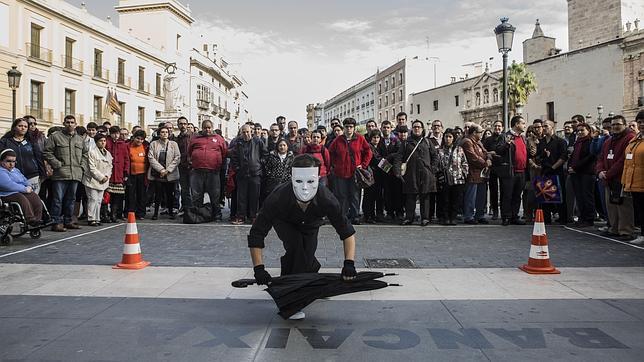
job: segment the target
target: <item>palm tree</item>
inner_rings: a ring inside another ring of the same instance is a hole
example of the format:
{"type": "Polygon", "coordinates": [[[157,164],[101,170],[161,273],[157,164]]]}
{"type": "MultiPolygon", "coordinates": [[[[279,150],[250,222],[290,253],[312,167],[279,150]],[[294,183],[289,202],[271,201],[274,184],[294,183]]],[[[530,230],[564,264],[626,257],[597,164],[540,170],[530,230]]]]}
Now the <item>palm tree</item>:
{"type": "MultiPolygon", "coordinates": [[[[524,63],[517,63],[513,61],[508,70],[508,106],[511,113],[516,114],[516,106],[518,102],[525,105],[530,94],[537,90],[537,85],[534,73],[527,69],[524,63]]],[[[502,78],[500,82],[504,82],[502,78]]]]}

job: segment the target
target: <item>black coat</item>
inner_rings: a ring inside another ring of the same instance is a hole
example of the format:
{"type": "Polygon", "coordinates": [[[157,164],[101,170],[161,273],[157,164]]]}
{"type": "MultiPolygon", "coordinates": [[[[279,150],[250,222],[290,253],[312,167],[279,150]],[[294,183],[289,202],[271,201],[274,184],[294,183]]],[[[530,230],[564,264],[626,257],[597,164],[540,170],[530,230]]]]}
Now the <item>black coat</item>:
{"type": "Polygon", "coordinates": [[[406,174],[402,177],[403,181],[403,194],[424,194],[437,191],[437,187],[435,174],[439,165],[438,154],[436,150],[424,136],[416,138],[412,135],[401,146],[399,150],[395,165],[396,173],[400,175],[400,165],[406,161],[408,157],[406,174]],[[419,141],[421,143],[412,155],[412,152],[419,141]]]}
{"type": "Polygon", "coordinates": [[[245,141],[239,136],[235,141],[233,150],[231,153],[231,165],[236,172],[237,177],[256,177],[262,175],[262,160],[268,155],[266,144],[258,137],[253,137],[250,141],[245,141]]]}

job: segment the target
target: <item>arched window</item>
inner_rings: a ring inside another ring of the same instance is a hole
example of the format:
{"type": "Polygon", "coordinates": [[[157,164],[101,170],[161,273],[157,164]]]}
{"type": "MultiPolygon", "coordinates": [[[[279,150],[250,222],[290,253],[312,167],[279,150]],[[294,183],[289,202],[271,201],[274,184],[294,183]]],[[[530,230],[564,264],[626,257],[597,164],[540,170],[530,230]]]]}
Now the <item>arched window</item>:
{"type": "Polygon", "coordinates": [[[475,106],[480,106],[481,104],[481,96],[480,92],[476,92],[475,97],[475,106]]]}
{"type": "Polygon", "coordinates": [[[489,103],[489,91],[490,90],[486,89],[484,91],[483,103],[485,104],[489,103]]]}
{"type": "Polygon", "coordinates": [[[495,103],[499,101],[499,97],[498,90],[499,89],[495,88],[493,90],[493,102],[495,102],[495,103]]]}

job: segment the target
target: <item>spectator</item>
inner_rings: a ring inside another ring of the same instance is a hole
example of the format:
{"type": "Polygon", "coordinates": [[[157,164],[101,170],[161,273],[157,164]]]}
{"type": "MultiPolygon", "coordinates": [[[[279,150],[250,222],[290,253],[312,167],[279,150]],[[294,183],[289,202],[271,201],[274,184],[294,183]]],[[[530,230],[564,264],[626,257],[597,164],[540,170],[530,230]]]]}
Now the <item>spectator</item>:
{"type": "Polygon", "coordinates": [[[467,224],[489,224],[484,215],[484,211],[487,199],[487,180],[489,176],[489,170],[493,163],[488,158],[487,152],[481,142],[483,131],[481,126],[472,123],[468,127],[467,136],[463,138],[461,145],[466,156],[468,164],[468,175],[466,179],[466,187],[464,199],[464,222],[467,224]]]}
{"type": "Polygon", "coordinates": [[[181,208],[184,209],[192,206],[191,186],[190,171],[188,146],[193,135],[188,129],[188,122],[187,118],[182,116],[177,119],[177,126],[179,130],[179,134],[177,136],[175,141],[177,142],[181,155],[181,159],[179,165],[179,170],[180,178],[179,182],[180,186],[181,204],[181,208]]]}
{"type": "Polygon", "coordinates": [[[136,219],[143,220],[146,214],[147,188],[147,171],[149,167],[148,155],[149,145],[145,142],[146,134],[144,130],[138,130],[133,133],[133,138],[128,147],[130,163],[130,170],[127,182],[126,194],[127,198],[128,212],[135,212],[136,219]]]}
{"type": "Polygon", "coordinates": [[[330,133],[329,133],[325,142],[324,145],[328,148],[333,141],[338,135],[343,133],[343,127],[342,127],[339,119],[337,118],[333,118],[330,122],[330,133]],[[336,126],[340,128],[339,132],[337,131],[336,130],[336,126]]]}
{"type": "Polygon", "coordinates": [[[288,134],[286,138],[289,144],[289,149],[295,154],[299,154],[302,147],[303,143],[302,137],[298,133],[298,123],[295,121],[289,121],[288,124],[288,134]]]}
{"type": "Polygon", "coordinates": [[[630,241],[634,239],[634,220],[633,199],[629,197],[622,197],[623,187],[622,182],[622,176],[626,154],[626,149],[629,143],[635,136],[631,130],[627,127],[626,121],[623,116],[617,115],[612,118],[611,124],[612,126],[612,135],[604,142],[601,154],[598,158],[596,165],[595,171],[605,188],[606,205],[610,224],[610,229],[603,234],[612,237],[616,237],[623,241],[630,241]]]}
{"type": "Polygon", "coordinates": [[[321,140],[320,145],[324,146],[326,147],[328,136],[326,127],[322,125],[320,125],[315,129],[320,133],[321,137],[321,140]]]}
{"type": "Polygon", "coordinates": [[[523,134],[525,132],[526,124],[525,120],[519,115],[514,115],[511,120],[510,125],[512,129],[505,134],[503,136],[498,143],[494,145],[494,149],[487,151],[494,151],[498,161],[496,169],[501,185],[501,203],[502,225],[506,226],[510,224],[519,225],[525,225],[525,221],[519,219],[518,213],[521,205],[522,196],[522,192],[525,186],[525,173],[527,166],[527,159],[528,155],[527,151],[526,140],[523,134]]]}
{"type": "Polygon", "coordinates": [[[307,153],[320,160],[319,178],[319,185],[324,186],[328,186],[328,177],[331,167],[330,160],[330,156],[327,148],[323,146],[322,142],[322,138],[321,134],[319,130],[316,130],[311,133],[311,143],[307,145],[302,149],[302,153],[307,153]]]}
{"type": "Polygon", "coordinates": [[[278,141],[282,138],[281,135],[280,131],[279,126],[277,123],[273,123],[270,127],[268,137],[266,141],[267,147],[267,151],[270,152],[276,150],[276,148],[278,141]]]}
{"type": "Polygon", "coordinates": [[[61,131],[52,133],[46,142],[43,156],[53,169],[52,184],[53,198],[50,213],[54,222],[51,231],[64,232],[70,229],[81,229],[78,224],[72,222],[75,195],[77,187],[82,179],[83,173],[82,164],[87,152],[81,137],[75,133],[76,123],[75,117],[71,115],[66,115],[63,122],[64,127],[61,131]]]}
{"type": "MultiPolygon", "coordinates": [[[[428,140],[435,150],[437,154],[442,142],[443,136],[443,126],[441,121],[437,119],[432,122],[431,127],[429,131],[428,140]]],[[[429,218],[430,222],[433,220],[434,216],[437,216],[438,209],[437,211],[438,192],[431,192],[429,198],[429,218]]]]}
{"type": "Polygon", "coordinates": [[[264,199],[270,195],[275,188],[281,184],[286,182],[290,182],[291,178],[291,167],[294,157],[293,152],[288,149],[288,142],[284,139],[280,139],[277,143],[276,150],[270,152],[263,162],[263,166],[265,181],[265,186],[263,198],[264,199]]]}
{"type": "Polygon", "coordinates": [[[38,194],[40,190],[40,179],[45,176],[45,167],[43,163],[42,152],[38,145],[32,142],[31,135],[28,131],[29,126],[28,121],[23,118],[17,118],[12,124],[11,130],[6,133],[0,140],[0,150],[10,149],[14,151],[16,155],[16,162],[13,166],[21,172],[27,179],[34,193],[38,194]]]}
{"type": "Polygon", "coordinates": [[[253,138],[251,127],[246,124],[241,127],[240,131],[241,135],[237,139],[234,148],[231,152],[231,165],[236,173],[237,207],[236,212],[237,216],[232,223],[237,225],[242,224],[249,217],[248,221],[253,222],[256,216],[259,204],[262,169],[262,159],[267,156],[266,145],[258,138],[253,138]]]}
{"type": "Polygon", "coordinates": [[[571,158],[569,162],[569,168],[568,173],[575,191],[576,202],[580,215],[578,222],[574,225],[577,227],[589,227],[594,225],[595,213],[595,202],[594,198],[595,182],[595,177],[594,169],[596,158],[591,152],[591,127],[585,123],[580,123],[578,127],[576,140],[571,158]]]}
{"type": "Polygon", "coordinates": [[[365,137],[367,137],[370,133],[371,131],[376,130],[378,129],[377,124],[374,120],[368,120],[365,126],[366,128],[365,137]]]}
{"type": "MultiPolygon", "coordinates": [[[[400,178],[396,177],[394,172],[390,169],[386,176],[383,187],[384,199],[384,206],[387,213],[387,217],[392,221],[396,221],[400,222],[404,219],[402,185],[400,178]]],[[[394,135],[392,125],[390,121],[385,120],[381,124],[381,131],[382,133],[381,142],[384,147],[384,157],[390,165],[394,165],[400,145],[399,139],[394,135]]]]}
{"type": "Polygon", "coordinates": [[[369,145],[363,136],[355,132],[356,121],[352,118],[347,118],[343,120],[344,130],[344,134],[337,136],[329,148],[329,152],[331,160],[334,187],[333,191],[341,206],[343,214],[354,224],[360,224],[359,216],[360,198],[360,191],[355,182],[354,175],[356,168],[366,168],[371,161],[372,155],[369,145]]]}
{"type": "Polygon", "coordinates": [[[104,192],[108,187],[113,167],[112,162],[112,155],[106,149],[106,135],[96,135],[94,141],[96,146],[89,150],[87,156],[84,176],[82,181],[87,195],[87,217],[89,226],[98,226],[101,224],[100,211],[104,192]]]}
{"type": "Polygon", "coordinates": [[[375,128],[368,132],[367,137],[372,154],[370,165],[374,178],[374,184],[364,190],[364,196],[362,206],[365,222],[369,224],[374,224],[384,221],[384,185],[387,174],[378,166],[382,159],[386,157],[386,147],[381,141],[381,131],[375,128]]]}
{"type": "Polygon", "coordinates": [[[17,167],[15,167],[17,161],[15,152],[12,149],[8,148],[0,152],[0,198],[4,202],[15,202],[20,205],[26,221],[29,226],[36,226],[40,224],[42,219],[42,203],[37,194],[33,190],[30,183],[17,167]]]}
{"type": "Polygon", "coordinates": [[[160,206],[163,201],[168,209],[168,214],[170,219],[175,219],[174,207],[174,196],[176,183],[179,179],[179,172],[178,167],[181,156],[177,142],[169,140],[169,136],[170,130],[166,127],[162,127],[157,130],[159,139],[151,142],[148,153],[148,159],[150,166],[148,172],[148,179],[152,182],[155,192],[155,198],[154,213],[151,220],[157,220],[160,206]]]}
{"type": "Polygon", "coordinates": [[[95,137],[98,131],[98,126],[95,122],[91,122],[87,124],[86,128],[86,132],[84,140],[85,146],[88,150],[88,151],[95,147],[95,141],[94,137],[95,137]]]}
{"type": "Polygon", "coordinates": [[[110,137],[106,139],[106,148],[112,156],[112,164],[113,168],[110,179],[109,186],[107,190],[110,194],[110,222],[124,222],[123,216],[125,193],[125,184],[129,175],[130,169],[130,157],[127,142],[121,138],[120,129],[118,126],[114,126],[109,129],[110,137]]]}
{"type": "Polygon", "coordinates": [[[502,158],[496,155],[495,149],[497,145],[499,145],[505,142],[504,135],[504,126],[502,121],[497,120],[493,124],[493,132],[490,136],[482,140],[483,145],[492,158],[493,165],[490,171],[489,183],[490,201],[490,207],[492,215],[492,220],[497,220],[499,215],[500,187],[499,178],[496,170],[500,165],[502,158]]]}
{"type": "Polygon", "coordinates": [[[456,145],[454,130],[448,128],[444,133],[439,152],[439,175],[443,174],[443,187],[439,193],[440,197],[439,204],[441,207],[439,221],[440,225],[456,225],[456,217],[458,210],[458,205],[463,204],[463,196],[466,179],[468,175],[469,168],[465,154],[461,146],[456,145]]]}
{"type": "Polygon", "coordinates": [[[127,142],[130,140],[130,136],[129,131],[127,128],[121,128],[119,132],[119,139],[125,142],[127,142]]]}
{"type": "Polygon", "coordinates": [[[405,144],[400,147],[396,160],[396,174],[402,178],[403,182],[403,193],[405,196],[405,204],[406,218],[402,221],[401,225],[409,225],[413,223],[415,217],[416,201],[419,198],[420,206],[421,227],[430,224],[429,205],[429,194],[437,190],[435,174],[438,169],[438,155],[436,150],[426,138],[423,121],[415,120],[412,124],[412,132],[405,144]],[[402,163],[406,163],[406,173],[402,174],[402,163]]]}
{"type": "Polygon", "coordinates": [[[32,143],[36,146],[42,151],[44,149],[46,138],[45,134],[36,127],[38,123],[35,117],[27,115],[22,118],[27,121],[29,126],[28,134],[30,139],[32,143]]]}
{"type": "Polygon", "coordinates": [[[407,126],[407,114],[404,112],[400,112],[396,115],[397,125],[396,129],[397,128],[400,126],[407,126]]]}
{"type": "Polygon", "coordinates": [[[564,226],[567,222],[567,210],[565,200],[566,193],[565,182],[565,176],[563,167],[568,158],[566,141],[555,134],[555,122],[546,119],[543,124],[543,132],[544,136],[540,141],[538,146],[536,159],[540,167],[540,174],[546,176],[555,176],[558,178],[562,193],[562,201],[558,206],[555,204],[549,204],[543,205],[544,219],[546,224],[552,223],[552,214],[558,211],[559,217],[556,221],[564,226]]]}
{"type": "Polygon", "coordinates": [[[212,219],[221,219],[221,214],[219,202],[221,189],[220,180],[220,173],[228,152],[225,140],[219,135],[214,132],[211,120],[204,120],[201,125],[202,131],[191,139],[187,149],[188,155],[188,161],[192,169],[190,173],[190,184],[192,200],[192,205],[196,207],[203,207],[205,193],[208,193],[211,207],[212,219]]]}
{"type": "Polygon", "coordinates": [[[640,111],[635,118],[638,125],[639,132],[637,136],[633,138],[626,148],[626,153],[622,178],[622,182],[624,185],[624,191],[632,193],[634,207],[640,212],[635,214],[639,216],[640,236],[636,239],[629,242],[635,245],[644,245],[644,141],[644,111],[640,111]]]}
{"type": "Polygon", "coordinates": [[[286,117],[279,115],[281,116],[276,117],[276,122],[278,125],[279,130],[281,139],[282,138],[286,138],[287,134],[286,125],[286,117]]]}
{"type": "Polygon", "coordinates": [[[525,222],[533,222],[534,218],[534,212],[537,208],[533,182],[536,176],[539,172],[539,167],[535,159],[542,129],[542,125],[540,121],[538,125],[534,124],[528,127],[526,134],[526,143],[528,154],[528,165],[527,169],[523,203],[525,222]]]}
{"type": "Polygon", "coordinates": [[[253,136],[256,137],[260,138],[261,136],[262,129],[263,129],[261,124],[259,123],[255,123],[254,126],[254,132],[253,136]]]}

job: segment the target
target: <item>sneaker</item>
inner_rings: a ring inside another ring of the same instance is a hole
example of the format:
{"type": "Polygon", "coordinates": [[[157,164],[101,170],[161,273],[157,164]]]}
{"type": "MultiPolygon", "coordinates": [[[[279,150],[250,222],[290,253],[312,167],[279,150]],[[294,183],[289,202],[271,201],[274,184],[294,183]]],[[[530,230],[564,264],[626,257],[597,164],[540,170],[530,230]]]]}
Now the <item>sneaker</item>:
{"type": "Polygon", "coordinates": [[[630,235],[626,234],[627,235],[620,235],[617,237],[614,238],[621,241],[629,242],[633,241],[637,239],[634,235],[630,235]]]}
{"type": "Polygon", "coordinates": [[[601,232],[608,232],[609,228],[608,226],[602,226],[601,228],[600,226],[597,230],[601,232]]]}
{"type": "Polygon", "coordinates": [[[421,222],[421,226],[423,226],[423,227],[428,225],[432,222],[431,221],[427,219],[423,219],[421,222]]]}
{"type": "Polygon", "coordinates": [[[633,240],[629,241],[630,244],[635,245],[644,245],[644,236],[640,235],[640,236],[633,240]]]}
{"type": "Polygon", "coordinates": [[[298,311],[290,317],[289,316],[289,320],[301,320],[305,319],[305,313],[301,311],[298,311]]]}

